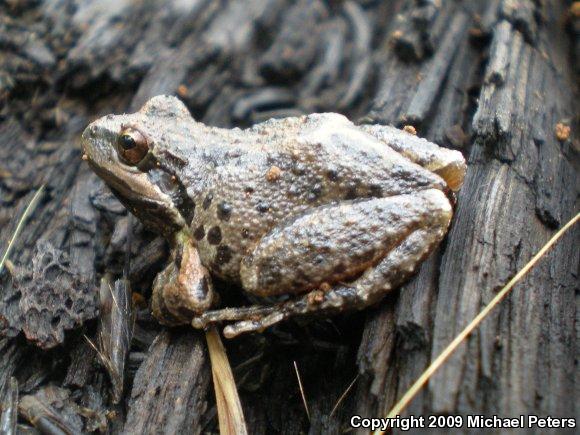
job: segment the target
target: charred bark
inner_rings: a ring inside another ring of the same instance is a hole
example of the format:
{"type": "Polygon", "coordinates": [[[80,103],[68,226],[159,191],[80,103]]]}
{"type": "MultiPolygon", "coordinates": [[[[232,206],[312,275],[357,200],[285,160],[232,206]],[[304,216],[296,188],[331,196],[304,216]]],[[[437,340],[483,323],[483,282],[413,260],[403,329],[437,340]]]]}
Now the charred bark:
{"type": "MultiPolygon", "coordinates": [[[[0,8],[0,248],[3,253],[18,220],[36,189],[45,184],[45,192],[13,248],[9,263],[0,276],[0,423],[14,432],[16,407],[22,420],[46,430],[106,430],[116,433],[216,432],[217,424],[208,357],[202,335],[192,330],[167,331],[149,317],[147,306],[152,280],[167,258],[166,242],[137,223],[81,160],[78,136],[91,119],[104,114],[135,110],[150,97],[163,93],[179,95],[199,121],[218,126],[246,126],[270,117],[336,110],[359,122],[414,126],[420,136],[463,152],[470,164],[450,232],[438,251],[424,263],[416,277],[373,309],[328,320],[288,323],[263,334],[226,342],[242,398],[249,433],[336,433],[347,429],[351,415],[383,416],[427,365],[563,223],[578,211],[579,159],[577,98],[579,13],[577,3],[537,0],[449,1],[195,0],[190,2],[60,1],[6,1],[0,8]],[[95,308],[101,276],[117,279],[114,293],[126,297],[129,284],[133,293],[132,308],[111,312],[110,299],[98,327],[95,308]],[[45,292],[51,276],[21,277],[47,254],[63,253],[58,284],[65,292],[45,292]],[[298,366],[310,414],[307,418],[293,364],[298,366]],[[335,409],[336,403],[354,379],[354,385],[335,409]]],[[[573,229],[463,345],[406,410],[407,414],[479,414],[512,417],[524,414],[578,417],[577,341],[578,229],[573,229]]],[[[220,282],[216,286],[230,303],[244,303],[239,293],[220,282]]]]}

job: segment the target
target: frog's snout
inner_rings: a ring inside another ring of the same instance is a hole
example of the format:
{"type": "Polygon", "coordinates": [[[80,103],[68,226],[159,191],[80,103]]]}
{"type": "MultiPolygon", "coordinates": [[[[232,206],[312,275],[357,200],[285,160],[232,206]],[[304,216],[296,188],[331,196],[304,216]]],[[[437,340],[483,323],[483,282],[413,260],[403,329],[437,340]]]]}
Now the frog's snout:
{"type": "Polygon", "coordinates": [[[97,161],[98,150],[97,152],[98,144],[98,128],[95,123],[91,123],[86,127],[81,136],[81,145],[84,155],[88,161],[93,162],[97,161]]]}
{"type": "Polygon", "coordinates": [[[113,141],[116,136],[116,130],[121,126],[117,126],[117,122],[107,117],[103,117],[94,121],[86,127],[81,136],[81,147],[84,154],[84,159],[88,161],[91,165],[99,168],[107,166],[111,164],[115,164],[116,158],[116,150],[113,145],[113,141]]]}
{"type": "Polygon", "coordinates": [[[82,149],[85,154],[89,154],[88,153],[90,146],[90,141],[94,138],[95,132],[94,128],[91,123],[90,125],[86,127],[81,136],[81,145],[82,149]]]}

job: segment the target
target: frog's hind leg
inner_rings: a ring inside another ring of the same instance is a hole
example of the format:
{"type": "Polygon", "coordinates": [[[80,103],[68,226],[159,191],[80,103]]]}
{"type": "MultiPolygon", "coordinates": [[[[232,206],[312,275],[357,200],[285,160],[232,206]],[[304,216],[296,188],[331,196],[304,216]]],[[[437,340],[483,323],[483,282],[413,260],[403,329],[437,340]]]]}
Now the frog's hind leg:
{"type": "Polygon", "coordinates": [[[361,309],[380,300],[385,293],[403,283],[445,235],[452,214],[450,202],[440,190],[429,189],[412,194],[344,203],[319,208],[274,231],[262,239],[252,254],[242,264],[241,272],[243,288],[258,295],[301,294],[288,301],[277,305],[210,311],[194,319],[193,326],[198,328],[218,321],[237,321],[224,329],[224,335],[230,338],[242,333],[261,330],[290,317],[311,314],[326,315],[354,309],[361,309]]]}

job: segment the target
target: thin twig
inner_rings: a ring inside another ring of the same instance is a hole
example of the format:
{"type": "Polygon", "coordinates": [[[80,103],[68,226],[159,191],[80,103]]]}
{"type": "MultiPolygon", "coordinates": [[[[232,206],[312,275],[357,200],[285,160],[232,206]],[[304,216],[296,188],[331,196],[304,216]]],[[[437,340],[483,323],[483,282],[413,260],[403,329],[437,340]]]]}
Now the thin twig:
{"type": "Polygon", "coordinates": [[[339,406],[345,398],[358,379],[359,378],[359,374],[356,375],[356,376],[343,393],[339,398],[332,410],[329,417],[331,418],[332,417],[339,406]]]}
{"type": "Polygon", "coordinates": [[[21,231],[28,216],[33,212],[37,205],[44,191],[45,185],[43,184],[36,192],[27,206],[22,215],[11,238],[5,251],[0,262],[0,272],[2,271],[5,263],[15,242],[21,231]]]}
{"type": "Polygon", "coordinates": [[[308,420],[310,421],[310,415],[308,406],[301,379],[296,361],[293,361],[294,366],[297,377],[298,382],[301,395],[302,399],[306,412],[308,420]]]}
{"type": "MultiPolygon", "coordinates": [[[[400,414],[432,376],[444,363],[473,330],[478,326],[509,292],[517,282],[521,280],[559,239],[580,219],[580,212],[575,216],[555,234],[521,270],[503,287],[491,301],[461,332],[440,354],[428,367],[395,405],[388,414],[386,418],[394,418],[400,414]]],[[[376,435],[383,434],[385,431],[378,430],[373,433],[376,435]]]]}

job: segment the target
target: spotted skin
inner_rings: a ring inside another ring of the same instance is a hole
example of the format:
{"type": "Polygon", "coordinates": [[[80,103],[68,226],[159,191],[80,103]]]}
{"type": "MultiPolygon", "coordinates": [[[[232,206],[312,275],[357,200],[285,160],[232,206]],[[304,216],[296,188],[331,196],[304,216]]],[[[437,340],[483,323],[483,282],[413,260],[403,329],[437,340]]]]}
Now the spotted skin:
{"type": "MultiPolygon", "coordinates": [[[[441,178],[404,158],[390,149],[380,145],[369,136],[355,130],[347,119],[337,114],[324,114],[298,118],[272,120],[248,130],[236,141],[224,137],[220,143],[201,153],[200,161],[191,162],[188,167],[201,167],[204,161],[210,161],[202,188],[198,194],[193,196],[193,202],[203,204],[190,225],[195,228],[201,225],[209,229],[206,236],[197,243],[202,262],[208,266],[211,272],[223,279],[241,283],[239,272],[241,259],[250,253],[259,240],[283,222],[314,208],[347,200],[358,200],[374,197],[387,197],[429,188],[444,190],[447,186],[441,178]],[[220,245],[228,246],[232,254],[227,262],[214,262],[220,245]],[[287,135],[271,138],[266,132],[283,131],[287,135]],[[278,177],[269,176],[274,166],[278,177]],[[204,192],[207,185],[213,186],[210,193],[204,192]]],[[[230,135],[230,130],[209,129],[223,135],[230,135]]]]}
{"type": "MultiPolygon", "coordinates": [[[[460,153],[442,148],[404,132],[384,126],[356,126],[342,115],[329,113],[267,121],[245,130],[208,127],[193,120],[184,105],[173,97],[161,96],[151,99],[138,113],[103,117],[89,125],[83,134],[82,143],[88,162],[136,216],[168,238],[177,252],[186,252],[191,265],[175,260],[155,283],[154,314],[167,324],[183,323],[189,314],[195,327],[230,318],[239,320],[239,329],[230,329],[231,335],[265,327],[291,315],[305,313],[298,297],[293,309],[267,305],[248,309],[207,311],[215,301],[209,281],[211,274],[240,285],[248,292],[263,297],[306,294],[307,302],[320,305],[306,312],[326,312],[325,302],[335,297],[342,282],[350,280],[356,289],[356,301],[377,300],[379,296],[409,274],[406,263],[410,261],[414,269],[444,236],[452,214],[447,194],[460,187],[465,171],[465,163],[460,153]],[[138,137],[146,141],[146,153],[137,164],[127,164],[119,148],[119,136],[128,128],[138,131],[138,137]],[[390,264],[391,278],[375,276],[376,281],[359,288],[356,283],[386,262],[390,264]],[[185,286],[195,287],[195,291],[184,292],[184,301],[179,301],[179,290],[185,286]],[[249,323],[248,316],[263,317],[263,322],[249,323]],[[402,258],[410,252],[414,252],[409,261],[402,258]],[[414,245],[400,252],[411,240],[414,245]],[[321,296],[320,288],[328,290],[321,296]]],[[[358,307],[360,303],[342,298],[333,302],[334,312],[358,307]]]]}

